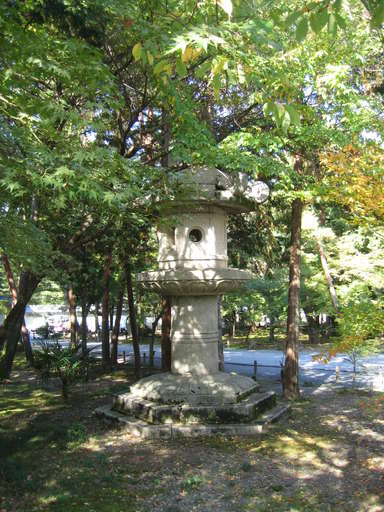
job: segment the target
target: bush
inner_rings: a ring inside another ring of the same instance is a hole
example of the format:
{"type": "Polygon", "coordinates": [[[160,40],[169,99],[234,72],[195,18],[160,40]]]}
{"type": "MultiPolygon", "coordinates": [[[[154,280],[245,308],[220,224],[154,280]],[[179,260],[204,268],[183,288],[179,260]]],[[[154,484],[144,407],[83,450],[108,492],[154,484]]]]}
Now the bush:
{"type": "Polygon", "coordinates": [[[382,345],[382,341],[381,337],[384,332],[384,320],[382,308],[377,304],[367,299],[356,302],[351,302],[341,308],[341,313],[338,322],[338,329],[340,337],[335,339],[329,356],[332,356],[339,352],[346,353],[353,366],[354,373],[356,373],[358,362],[361,356],[372,354],[380,350],[382,345]]]}
{"type": "Polygon", "coordinates": [[[49,330],[48,325],[43,325],[45,326],[41,326],[36,329],[35,332],[38,337],[43,338],[45,339],[49,337],[49,330]]]}
{"type": "Polygon", "coordinates": [[[64,347],[57,342],[51,343],[44,342],[40,344],[40,350],[35,352],[35,368],[38,370],[43,381],[47,382],[50,377],[59,377],[62,387],[62,395],[66,400],[68,397],[70,385],[79,380],[87,380],[89,367],[91,360],[89,355],[90,349],[83,353],[80,346],[72,347],[64,347]]]}

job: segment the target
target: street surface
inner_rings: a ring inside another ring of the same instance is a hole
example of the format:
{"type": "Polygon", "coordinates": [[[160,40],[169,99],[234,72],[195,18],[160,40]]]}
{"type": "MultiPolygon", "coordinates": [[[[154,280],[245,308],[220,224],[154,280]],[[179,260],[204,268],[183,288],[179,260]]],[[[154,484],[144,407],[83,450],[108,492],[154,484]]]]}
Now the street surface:
{"type": "MultiPolygon", "coordinates": [[[[312,359],[318,352],[313,350],[301,349],[299,356],[299,375],[301,386],[316,386],[326,383],[332,384],[336,382],[336,366],[339,370],[337,382],[347,386],[353,385],[360,387],[384,391],[384,354],[382,353],[361,358],[358,367],[354,382],[353,366],[347,355],[339,354],[328,363],[312,359]]],[[[257,376],[261,378],[275,382],[280,382],[281,365],[285,362],[283,352],[276,350],[270,350],[224,349],[224,355],[225,371],[238,373],[250,376],[254,376],[254,362],[257,361],[257,376]]],[[[132,344],[124,343],[118,346],[119,363],[124,360],[124,353],[126,361],[130,362],[133,358],[133,349],[132,344]]],[[[143,365],[148,364],[149,354],[149,344],[140,344],[143,365]]],[[[91,353],[99,358],[101,354],[101,343],[89,342],[88,347],[93,349],[91,353]]],[[[155,344],[155,366],[159,367],[161,358],[161,347],[155,344]]],[[[38,339],[32,341],[35,346],[39,343],[38,339]]],[[[69,342],[60,342],[65,347],[69,342]]]]}

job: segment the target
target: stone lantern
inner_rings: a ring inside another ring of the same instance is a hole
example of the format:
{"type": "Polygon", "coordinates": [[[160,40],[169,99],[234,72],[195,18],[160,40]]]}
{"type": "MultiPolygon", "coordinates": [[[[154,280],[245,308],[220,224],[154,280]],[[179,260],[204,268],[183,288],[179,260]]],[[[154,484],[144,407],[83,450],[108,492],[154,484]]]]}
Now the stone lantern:
{"type": "Polygon", "coordinates": [[[217,169],[200,168],[191,170],[183,175],[183,184],[191,187],[191,195],[187,200],[171,201],[163,204],[158,234],[159,241],[158,270],[140,273],[137,278],[140,288],[171,297],[171,327],[172,365],[170,372],[156,374],[142,379],[132,386],[129,392],[115,397],[113,406],[114,410],[143,420],[151,425],[162,424],[173,425],[174,431],[185,423],[202,424],[214,424],[250,421],[275,401],[274,392],[258,393],[259,385],[250,377],[219,371],[218,336],[218,302],[219,296],[243,286],[252,277],[249,272],[228,267],[227,246],[227,215],[253,210],[256,203],[245,195],[247,185],[240,178],[235,183],[217,169]]]}

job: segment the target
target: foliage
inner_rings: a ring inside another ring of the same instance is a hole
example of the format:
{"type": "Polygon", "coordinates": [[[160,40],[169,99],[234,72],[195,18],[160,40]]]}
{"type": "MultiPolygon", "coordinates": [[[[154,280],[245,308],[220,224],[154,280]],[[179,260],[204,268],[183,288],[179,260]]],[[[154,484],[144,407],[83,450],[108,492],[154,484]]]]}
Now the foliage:
{"type": "Polygon", "coordinates": [[[252,290],[264,299],[263,309],[264,313],[268,316],[270,324],[273,326],[278,326],[282,320],[283,316],[286,312],[287,302],[287,273],[285,269],[277,269],[272,272],[271,271],[262,278],[253,280],[249,285],[252,290]]]}
{"type": "MultiPolygon", "coordinates": [[[[380,142],[382,127],[381,67],[383,10],[379,1],[360,1],[274,2],[188,1],[138,2],[44,1],[8,2],[0,7],[0,65],[3,72],[0,81],[0,244],[17,268],[29,268],[66,286],[70,280],[82,305],[100,301],[104,251],[113,251],[114,283],[118,280],[117,270],[128,258],[137,270],[153,265],[154,237],[150,230],[158,213],[157,200],[176,196],[169,175],[191,165],[210,164],[230,172],[239,170],[270,183],[274,199],[254,213],[231,221],[229,239],[229,263],[257,272],[264,292],[229,299],[256,318],[266,300],[271,315],[283,311],[284,284],[271,282],[287,262],[289,222],[286,212],[296,196],[306,202],[336,204],[346,217],[349,210],[370,220],[382,217],[380,142]],[[363,135],[371,131],[378,137],[376,146],[365,142],[363,135]],[[294,165],[299,157],[304,162],[300,170],[294,165]]],[[[303,270],[303,295],[317,312],[328,308],[325,287],[313,247],[306,243],[303,270]]],[[[346,282],[339,265],[336,285],[346,282]]]]}
{"type": "Polygon", "coordinates": [[[383,224],[384,220],[384,167],[382,155],[382,148],[377,144],[370,143],[364,146],[349,145],[337,152],[327,152],[322,155],[321,161],[327,170],[327,194],[328,198],[340,204],[344,205],[352,212],[358,224],[383,224]]]}
{"type": "Polygon", "coordinates": [[[355,302],[348,303],[341,308],[341,313],[338,321],[339,337],[335,338],[331,349],[323,359],[327,362],[338,353],[343,353],[347,354],[353,366],[354,373],[356,373],[358,364],[360,357],[366,355],[379,351],[382,347],[382,338],[384,331],[384,319],[382,306],[370,300],[366,299],[355,302]]]}
{"type": "Polygon", "coordinates": [[[60,343],[44,342],[40,344],[39,350],[35,352],[35,366],[44,382],[50,378],[57,377],[60,379],[62,387],[62,395],[66,400],[68,397],[69,389],[72,384],[80,379],[84,380],[88,378],[88,372],[91,361],[89,356],[91,349],[88,349],[84,354],[80,346],[74,348],[70,347],[63,347],[60,343]]]}

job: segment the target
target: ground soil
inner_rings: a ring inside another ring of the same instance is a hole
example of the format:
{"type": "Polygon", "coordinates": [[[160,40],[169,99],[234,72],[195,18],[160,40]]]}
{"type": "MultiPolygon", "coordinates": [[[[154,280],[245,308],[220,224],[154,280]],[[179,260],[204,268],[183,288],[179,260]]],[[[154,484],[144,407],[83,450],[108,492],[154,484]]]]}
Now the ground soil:
{"type": "Polygon", "coordinates": [[[307,396],[293,404],[291,415],[273,426],[267,434],[250,438],[227,438],[216,437],[175,441],[143,441],[94,417],[93,412],[97,406],[110,402],[112,393],[125,390],[132,375],[125,367],[109,375],[100,375],[86,385],[80,384],[74,388],[68,402],[62,400],[57,382],[42,388],[34,373],[19,362],[12,380],[0,386],[0,512],[43,511],[173,512],[248,511],[384,511],[384,395],[341,389],[306,389],[307,396]]]}

